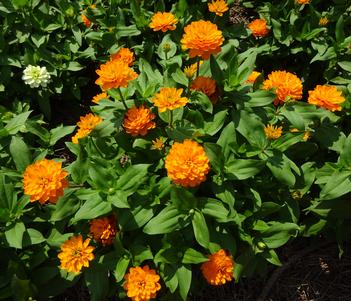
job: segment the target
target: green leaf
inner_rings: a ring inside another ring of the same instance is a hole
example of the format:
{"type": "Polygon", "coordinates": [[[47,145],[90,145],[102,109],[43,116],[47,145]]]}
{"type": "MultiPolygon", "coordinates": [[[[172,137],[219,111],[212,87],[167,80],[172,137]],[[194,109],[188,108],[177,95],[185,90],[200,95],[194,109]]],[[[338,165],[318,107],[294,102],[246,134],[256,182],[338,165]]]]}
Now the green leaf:
{"type": "Polygon", "coordinates": [[[123,279],[129,265],[130,259],[127,255],[123,255],[118,261],[116,267],[115,272],[114,270],[114,275],[116,279],[117,282],[119,282],[123,279]]]}
{"type": "Polygon", "coordinates": [[[36,121],[28,120],[27,120],[25,124],[27,130],[31,133],[37,136],[44,142],[47,144],[49,143],[50,137],[50,133],[36,121]]]}
{"type": "Polygon", "coordinates": [[[195,95],[194,97],[204,111],[212,114],[213,110],[213,105],[211,101],[207,95],[201,92],[197,91],[193,94],[195,95]]]}
{"type": "Polygon", "coordinates": [[[29,228],[24,232],[23,237],[23,247],[30,246],[36,244],[38,244],[43,242],[46,240],[43,236],[42,233],[35,229],[29,228]]]}
{"type": "Polygon", "coordinates": [[[12,0],[12,4],[17,7],[19,8],[20,7],[26,6],[29,2],[29,0],[12,0]]]}
{"type": "Polygon", "coordinates": [[[208,257],[197,251],[191,248],[187,248],[183,256],[182,263],[187,264],[197,264],[202,263],[208,261],[208,257]]]}
{"type": "Polygon", "coordinates": [[[227,173],[228,178],[232,179],[243,180],[252,177],[260,172],[264,167],[266,163],[266,162],[262,160],[246,159],[234,159],[226,164],[225,169],[226,175],[227,173]]]}
{"type": "Polygon", "coordinates": [[[190,288],[192,278],[192,274],[191,267],[187,265],[182,265],[184,266],[179,267],[176,273],[177,275],[179,286],[179,291],[181,298],[185,301],[187,300],[187,296],[190,288]]]}
{"type": "Polygon", "coordinates": [[[227,116],[227,110],[217,112],[214,116],[211,116],[211,118],[209,121],[205,121],[204,128],[204,130],[206,134],[211,136],[215,135],[218,131],[220,131],[224,124],[225,120],[227,116]]]}
{"type": "Polygon", "coordinates": [[[57,127],[51,130],[50,129],[50,134],[49,145],[51,146],[55,145],[57,141],[66,136],[70,134],[74,131],[76,127],[74,126],[65,126],[61,125],[57,127]]]}
{"type": "Polygon", "coordinates": [[[122,37],[126,37],[137,36],[141,34],[141,31],[137,29],[136,25],[124,26],[119,25],[116,29],[117,29],[117,34],[120,38],[122,37]]]}
{"type": "Polygon", "coordinates": [[[336,24],[335,30],[335,34],[337,43],[341,43],[345,40],[344,29],[344,22],[343,15],[341,14],[336,24]]]}
{"type": "Polygon", "coordinates": [[[269,157],[267,161],[267,166],[271,171],[274,177],[277,179],[282,183],[288,186],[294,186],[296,179],[291,169],[291,163],[290,165],[291,160],[285,155],[277,151],[275,152],[274,152],[273,156],[269,157]]]}
{"type": "Polygon", "coordinates": [[[258,90],[257,91],[250,93],[248,93],[245,95],[249,97],[249,100],[245,101],[244,105],[250,107],[259,107],[266,106],[273,103],[274,100],[276,96],[274,95],[276,94],[270,91],[258,90]]]}
{"type": "Polygon", "coordinates": [[[280,261],[278,256],[274,250],[269,250],[264,252],[263,251],[262,255],[267,261],[277,266],[282,266],[282,265],[281,261],[280,261]]]}
{"type": "Polygon", "coordinates": [[[217,173],[221,174],[224,168],[224,159],[222,153],[222,147],[214,143],[209,143],[207,141],[204,145],[206,154],[210,161],[211,165],[211,166],[217,173]]]}
{"type": "Polygon", "coordinates": [[[3,175],[0,175],[0,208],[5,208],[10,210],[8,211],[12,211],[17,205],[17,196],[13,189],[13,185],[10,181],[9,182],[7,177],[3,175]]]}
{"type": "Polygon", "coordinates": [[[93,301],[98,301],[105,300],[106,297],[108,293],[109,285],[109,271],[101,265],[99,265],[95,264],[84,272],[84,276],[85,282],[89,290],[90,294],[90,300],[93,301]]]}
{"type": "Polygon", "coordinates": [[[23,236],[26,230],[25,226],[23,222],[16,222],[16,223],[12,225],[9,229],[5,231],[5,235],[6,239],[10,246],[11,247],[15,248],[20,249],[22,248],[22,244],[23,236]]]}
{"type": "Polygon", "coordinates": [[[169,205],[163,209],[158,215],[149,221],[146,225],[143,230],[144,233],[151,235],[169,233],[174,231],[182,227],[180,222],[184,220],[185,214],[181,213],[177,208],[172,205],[169,205]]]}
{"type": "Polygon", "coordinates": [[[343,147],[340,154],[340,159],[339,159],[342,164],[347,167],[351,167],[351,134],[349,134],[349,135],[346,139],[344,143],[343,147]]]}
{"type": "Polygon", "coordinates": [[[124,174],[120,176],[121,177],[117,180],[116,189],[123,190],[123,191],[127,197],[128,196],[132,194],[137,190],[140,185],[144,183],[147,178],[148,171],[147,170],[150,165],[148,164],[136,164],[138,165],[133,165],[128,167],[124,174]]]}
{"type": "Polygon", "coordinates": [[[192,222],[194,233],[196,240],[199,244],[205,248],[208,248],[209,244],[209,232],[205,218],[202,213],[203,212],[198,211],[195,211],[192,221],[192,222]]]}
{"type": "Polygon", "coordinates": [[[212,77],[216,80],[216,82],[220,84],[224,82],[224,76],[223,72],[217,62],[213,55],[211,55],[210,60],[210,65],[212,77]]]}
{"type": "Polygon", "coordinates": [[[336,171],[332,174],[330,176],[327,183],[325,185],[320,193],[320,198],[324,200],[336,199],[337,198],[350,192],[351,190],[351,171],[345,170],[343,171],[336,171]]]}
{"type": "Polygon", "coordinates": [[[53,206],[55,209],[51,216],[50,221],[54,222],[62,220],[68,217],[73,215],[78,209],[79,208],[81,203],[80,202],[75,196],[71,196],[74,191],[74,190],[69,191],[68,193],[67,189],[64,196],[59,198],[58,202],[53,206]]]}
{"type": "Polygon", "coordinates": [[[173,80],[178,83],[186,87],[188,86],[189,81],[185,74],[183,72],[180,68],[177,68],[175,72],[171,74],[173,80]]]}
{"type": "Polygon", "coordinates": [[[220,223],[223,222],[227,222],[229,212],[225,207],[222,202],[219,201],[219,200],[208,198],[205,203],[201,211],[205,215],[213,217],[220,223]]]}
{"type": "Polygon", "coordinates": [[[233,122],[231,122],[227,124],[227,125],[221,132],[219,139],[217,140],[217,144],[222,147],[222,152],[226,161],[227,161],[234,147],[237,146],[236,135],[235,127],[233,122]]]}
{"type": "Polygon", "coordinates": [[[13,136],[11,140],[10,147],[9,145],[10,152],[15,163],[16,167],[18,171],[23,172],[26,168],[31,162],[32,161],[32,157],[28,147],[25,142],[21,138],[14,136],[13,136]]]}
{"type": "Polygon", "coordinates": [[[274,249],[279,247],[283,245],[289,240],[291,236],[296,236],[300,229],[301,228],[297,225],[293,223],[286,223],[272,222],[268,229],[267,229],[262,232],[261,233],[263,242],[270,248],[274,249]]]}
{"type": "Polygon", "coordinates": [[[144,208],[143,206],[139,206],[132,210],[128,209],[121,211],[120,210],[121,214],[119,217],[119,222],[121,226],[124,231],[129,231],[140,228],[146,224],[153,216],[154,215],[153,210],[154,209],[148,208],[144,208]]]}
{"type": "Polygon", "coordinates": [[[177,46],[172,40],[170,34],[168,34],[164,36],[160,44],[159,45],[157,52],[158,56],[163,60],[166,60],[171,58],[176,54],[177,50],[177,46]],[[170,47],[166,55],[166,52],[164,50],[165,44],[167,48],[168,47],[170,47]]]}
{"type": "Polygon", "coordinates": [[[5,128],[7,130],[9,134],[13,135],[20,131],[23,126],[25,125],[26,121],[28,118],[32,111],[28,111],[17,115],[10,120],[6,125],[5,128]]]}

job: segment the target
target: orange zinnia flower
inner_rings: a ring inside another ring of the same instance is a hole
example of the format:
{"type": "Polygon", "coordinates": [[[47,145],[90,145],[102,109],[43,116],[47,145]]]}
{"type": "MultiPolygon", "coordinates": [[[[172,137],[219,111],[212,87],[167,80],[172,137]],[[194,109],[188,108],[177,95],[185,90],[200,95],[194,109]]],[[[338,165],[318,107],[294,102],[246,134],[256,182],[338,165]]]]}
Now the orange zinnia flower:
{"type": "MultiPolygon", "coordinates": [[[[197,71],[197,63],[195,63],[191,65],[184,68],[184,72],[187,78],[192,78],[195,74],[197,71]]],[[[202,59],[199,63],[199,65],[200,67],[203,63],[202,59]]]]}
{"type": "Polygon", "coordinates": [[[335,86],[321,85],[317,85],[314,90],[307,92],[309,93],[308,102],[308,103],[313,104],[317,106],[322,107],[331,111],[339,111],[343,108],[339,105],[344,102],[345,102],[345,98],[342,96],[342,92],[338,90],[335,86]]]}
{"type": "Polygon", "coordinates": [[[165,162],[165,166],[167,171],[168,177],[172,179],[175,184],[178,184],[184,187],[195,187],[202,183],[202,182],[206,181],[206,176],[210,169],[209,159],[208,158],[203,147],[201,145],[194,141],[186,139],[183,143],[175,142],[172,146],[166,158],[165,162]]]}
{"type": "Polygon", "coordinates": [[[94,240],[99,242],[104,246],[112,244],[113,240],[116,235],[117,230],[116,229],[116,221],[114,216],[108,216],[110,217],[105,217],[93,219],[90,223],[90,234],[94,239],[94,240]]]}
{"type": "Polygon", "coordinates": [[[282,126],[278,127],[274,126],[269,124],[270,125],[265,126],[264,129],[265,134],[268,139],[273,140],[278,139],[282,134],[282,126]]]}
{"type": "Polygon", "coordinates": [[[97,103],[101,100],[104,99],[108,99],[109,97],[110,96],[106,93],[105,92],[98,94],[93,97],[92,101],[93,103],[97,103]]]}
{"type": "Polygon", "coordinates": [[[272,89],[276,89],[275,94],[276,92],[276,98],[274,102],[275,105],[282,104],[288,99],[291,100],[298,100],[302,98],[302,83],[300,79],[295,75],[289,72],[283,71],[274,71],[268,75],[268,79],[263,82],[263,89],[268,90],[272,89]]]}
{"type": "Polygon", "coordinates": [[[81,18],[83,23],[86,27],[90,27],[92,23],[84,14],[81,14],[81,18]]]}
{"type": "Polygon", "coordinates": [[[152,16],[151,21],[149,27],[153,29],[153,31],[159,31],[166,32],[169,30],[174,30],[176,29],[176,25],[178,21],[172,13],[166,12],[157,12],[152,16]]]}
{"type": "Polygon", "coordinates": [[[111,60],[118,60],[124,62],[129,66],[133,65],[134,61],[134,53],[128,48],[122,48],[116,53],[111,55],[110,61],[111,60]]]}
{"type": "Polygon", "coordinates": [[[156,117],[152,113],[149,108],[142,106],[138,108],[134,106],[127,111],[123,122],[123,126],[128,134],[134,136],[145,136],[149,130],[155,128],[156,126],[155,122],[151,121],[156,117]]]}
{"type": "Polygon", "coordinates": [[[83,242],[82,235],[74,236],[63,243],[61,247],[61,252],[57,255],[60,260],[61,264],[60,268],[69,271],[67,272],[79,273],[83,267],[89,267],[89,261],[92,261],[94,258],[94,253],[93,255],[94,247],[89,245],[91,239],[87,239],[83,242]]]}
{"type": "Polygon", "coordinates": [[[163,137],[159,137],[161,138],[156,138],[156,139],[152,141],[152,144],[151,149],[158,150],[162,150],[164,147],[164,142],[167,140],[163,137]]]}
{"type": "Polygon", "coordinates": [[[161,286],[159,282],[160,277],[155,270],[151,269],[150,269],[148,265],[141,267],[130,267],[129,272],[125,276],[125,283],[122,285],[127,292],[127,296],[133,300],[131,301],[147,301],[153,298],[156,298],[157,291],[161,290],[161,286]]]}
{"type": "Polygon", "coordinates": [[[248,28],[251,30],[254,37],[264,37],[268,35],[269,31],[266,20],[262,19],[256,19],[254,20],[248,24],[248,28]]]}
{"type": "Polygon", "coordinates": [[[304,4],[309,4],[310,2],[310,0],[296,0],[296,3],[303,5],[304,4]]]}
{"type": "Polygon", "coordinates": [[[203,275],[209,284],[219,286],[217,285],[222,285],[232,280],[233,278],[234,262],[231,256],[228,256],[225,251],[222,249],[217,252],[213,254],[208,256],[210,261],[204,262],[201,266],[201,270],[203,275]]]}
{"type": "Polygon", "coordinates": [[[56,203],[59,197],[64,194],[64,190],[69,184],[65,178],[67,177],[68,173],[62,169],[62,163],[51,160],[43,159],[36,162],[28,166],[24,172],[23,179],[24,189],[24,193],[30,196],[30,202],[38,201],[42,204],[48,203],[56,203]]]}
{"type": "Polygon", "coordinates": [[[195,21],[188,25],[184,29],[184,34],[181,41],[183,50],[189,49],[189,56],[192,58],[198,56],[204,59],[209,59],[210,55],[219,53],[221,50],[221,46],[223,43],[224,39],[220,30],[218,30],[217,26],[209,21],[199,20],[201,21],[195,21]]]}
{"type": "Polygon", "coordinates": [[[151,100],[158,109],[159,112],[164,112],[167,110],[173,110],[177,108],[185,106],[188,103],[189,99],[185,97],[181,97],[182,92],[183,94],[183,89],[169,88],[161,88],[159,93],[156,94],[151,100]]]}
{"type": "Polygon", "coordinates": [[[192,83],[189,90],[195,90],[200,91],[207,95],[213,103],[216,103],[218,99],[218,93],[216,93],[217,89],[216,82],[215,80],[209,77],[199,76],[192,83]]]}
{"type": "Polygon", "coordinates": [[[247,80],[246,79],[246,83],[254,84],[256,80],[261,74],[260,72],[254,71],[249,75],[249,76],[247,80]]]}
{"type": "Polygon", "coordinates": [[[224,13],[229,9],[227,4],[226,1],[222,0],[212,0],[212,2],[210,3],[208,3],[208,7],[209,11],[214,13],[219,16],[223,16],[224,13]]]}
{"type": "Polygon", "coordinates": [[[136,79],[139,75],[131,69],[125,62],[118,60],[112,60],[100,66],[100,68],[96,72],[100,77],[94,82],[101,86],[102,90],[106,90],[114,88],[127,87],[129,82],[130,81],[136,79]]]}
{"type": "Polygon", "coordinates": [[[323,18],[320,18],[318,23],[320,26],[324,26],[328,25],[329,21],[330,20],[326,17],[321,17],[323,18]]]}
{"type": "Polygon", "coordinates": [[[76,124],[79,128],[77,132],[72,138],[72,143],[77,144],[78,143],[78,139],[83,138],[87,136],[93,131],[96,126],[102,122],[102,118],[91,113],[87,114],[87,115],[80,117],[80,121],[76,124]]]}

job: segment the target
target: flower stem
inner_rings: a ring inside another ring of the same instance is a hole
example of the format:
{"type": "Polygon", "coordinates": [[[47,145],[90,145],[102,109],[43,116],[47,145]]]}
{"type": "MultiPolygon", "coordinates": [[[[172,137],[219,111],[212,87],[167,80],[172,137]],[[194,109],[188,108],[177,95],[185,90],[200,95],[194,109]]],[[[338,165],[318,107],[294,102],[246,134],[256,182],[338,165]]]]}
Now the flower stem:
{"type": "Polygon", "coordinates": [[[198,57],[197,62],[196,77],[196,79],[199,75],[200,61],[200,57],[198,57]]]}
{"type": "Polygon", "coordinates": [[[168,111],[170,112],[170,122],[169,125],[170,123],[170,128],[173,129],[173,110],[168,111]]]}
{"type": "Polygon", "coordinates": [[[118,91],[123,104],[126,110],[128,110],[128,108],[126,104],[122,93],[120,88],[118,88],[118,91]]]}

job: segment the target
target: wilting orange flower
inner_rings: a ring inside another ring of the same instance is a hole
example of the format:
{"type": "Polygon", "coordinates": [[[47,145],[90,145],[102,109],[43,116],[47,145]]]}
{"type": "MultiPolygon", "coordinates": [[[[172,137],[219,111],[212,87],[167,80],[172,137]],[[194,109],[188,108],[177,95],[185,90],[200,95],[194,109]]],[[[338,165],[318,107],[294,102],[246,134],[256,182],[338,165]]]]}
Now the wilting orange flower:
{"type": "Polygon", "coordinates": [[[151,299],[156,298],[157,291],[161,290],[161,286],[159,282],[160,277],[155,270],[151,269],[150,269],[148,265],[141,267],[130,267],[129,272],[125,276],[125,283],[122,285],[127,292],[127,296],[133,300],[131,301],[147,301],[151,299]]]}
{"type": "Polygon", "coordinates": [[[185,27],[183,36],[181,40],[183,50],[189,49],[189,56],[192,58],[198,56],[204,59],[209,59],[210,55],[219,53],[221,50],[221,45],[223,44],[224,40],[222,33],[217,27],[218,26],[208,21],[201,20],[199,21],[195,21],[185,27]]]}
{"type": "Polygon", "coordinates": [[[201,270],[203,275],[209,284],[219,286],[217,285],[222,285],[232,280],[233,276],[234,262],[231,256],[228,256],[225,251],[222,249],[217,252],[213,254],[208,256],[210,261],[204,262],[201,266],[201,270]]]}
{"type": "Polygon", "coordinates": [[[101,100],[104,99],[108,99],[109,97],[110,96],[106,93],[105,92],[98,94],[93,97],[92,101],[93,103],[97,103],[101,100]]]}
{"type": "Polygon", "coordinates": [[[87,15],[81,14],[81,18],[83,23],[86,27],[90,27],[92,23],[86,16],[87,15]]]}
{"type": "MultiPolygon", "coordinates": [[[[195,64],[191,64],[191,65],[184,68],[184,72],[187,78],[192,78],[195,74],[197,71],[197,63],[193,63],[195,64]]],[[[202,59],[200,62],[199,60],[199,65],[200,67],[203,63],[202,59]]]]}
{"type": "Polygon", "coordinates": [[[114,216],[110,216],[106,217],[98,218],[92,220],[90,223],[90,234],[94,239],[94,240],[99,242],[104,246],[112,244],[113,240],[116,235],[117,230],[116,229],[116,221],[114,216]]]}
{"type": "Polygon", "coordinates": [[[152,16],[151,21],[149,27],[153,29],[153,31],[159,31],[166,32],[169,30],[174,30],[176,29],[176,25],[178,21],[172,13],[168,12],[157,12],[152,16]]]}
{"type": "Polygon", "coordinates": [[[100,77],[94,82],[101,86],[102,90],[106,90],[114,88],[127,87],[129,82],[130,81],[136,79],[138,75],[134,70],[129,67],[125,62],[117,60],[112,60],[100,66],[100,68],[96,72],[100,77]]]}
{"type": "Polygon", "coordinates": [[[72,138],[72,142],[76,144],[78,143],[78,139],[83,138],[87,136],[93,131],[96,126],[102,122],[102,118],[91,113],[88,113],[87,115],[80,117],[80,121],[76,124],[79,128],[77,132],[72,138]]]}
{"type": "Polygon", "coordinates": [[[311,136],[310,132],[309,131],[305,131],[302,139],[304,140],[302,141],[307,141],[311,136]]]}
{"type": "Polygon", "coordinates": [[[308,102],[308,103],[313,104],[317,106],[322,107],[331,111],[339,111],[343,108],[339,105],[344,102],[345,102],[345,98],[342,96],[342,92],[338,90],[335,86],[321,85],[317,85],[314,90],[307,92],[309,93],[308,102]]]}
{"type": "Polygon", "coordinates": [[[253,84],[256,80],[261,74],[261,73],[256,71],[252,71],[252,73],[251,73],[246,81],[246,83],[248,83],[253,84]]]}
{"type": "Polygon", "coordinates": [[[59,197],[64,194],[64,190],[69,184],[65,178],[67,177],[68,173],[62,169],[62,163],[51,160],[43,159],[36,162],[28,166],[24,172],[23,179],[24,189],[24,193],[30,196],[30,202],[38,201],[42,204],[48,203],[56,203],[59,197]]]}
{"type": "Polygon", "coordinates": [[[319,21],[319,25],[321,26],[325,26],[329,23],[329,19],[326,17],[321,17],[319,21]]]}
{"type": "Polygon", "coordinates": [[[219,16],[223,16],[224,13],[229,9],[227,4],[226,1],[222,0],[212,0],[212,2],[210,3],[208,3],[208,7],[209,11],[214,13],[219,16]]]}
{"type": "Polygon", "coordinates": [[[164,143],[166,139],[163,137],[159,137],[161,138],[156,138],[156,139],[152,141],[152,144],[151,149],[158,150],[162,150],[164,147],[164,143]]]}
{"type": "Polygon", "coordinates": [[[61,248],[61,252],[57,255],[60,260],[61,264],[60,268],[69,271],[67,272],[79,273],[83,267],[89,267],[89,262],[94,259],[94,253],[93,255],[94,247],[89,245],[90,239],[83,240],[82,235],[77,235],[79,236],[74,236],[69,239],[62,244],[61,248]]]}
{"type": "Polygon", "coordinates": [[[151,121],[155,118],[155,115],[151,112],[149,108],[145,108],[144,106],[139,107],[139,108],[134,106],[127,111],[124,118],[123,125],[127,133],[133,136],[145,136],[149,130],[155,128],[156,126],[155,122],[151,121]]]}
{"type": "Polygon", "coordinates": [[[170,177],[174,183],[180,185],[184,187],[195,187],[202,183],[202,182],[206,181],[206,176],[210,169],[209,159],[208,158],[203,147],[201,145],[194,141],[186,139],[181,143],[175,142],[172,146],[167,156],[165,161],[165,165],[169,179],[170,177]]]}
{"type": "Polygon", "coordinates": [[[116,53],[111,55],[110,61],[111,60],[118,60],[124,62],[129,66],[133,65],[134,61],[134,53],[128,48],[122,48],[116,53]]]}
{"type": "Polygon", "coordinates": [[[190,90],[195,90],[200,91],[207,95],[213,103],[216,103],[218,99],[218,93],[216,93],[217,89],[216,81],[213,79],[209,77],[199,76],[191,83],[190,90]]]}
{"type": "Polygon", "coordinates": [[[254,37],[264,37],[268,35],[269,31],[266,20],[262,19],[256,19],[254,20],[248,24],[248,28],[251,30],[254,37]]]}
{"type": "Polygon", "coordinates": [[[156,94],[151,100],[158,109],[159,112],[164,112],[167,110],[173,110],[177,108],[185,106],[188,103],[189,99],[185,97],[182,97],[181,94],[183,93],[183,89],[169,88],[161,88],[159,93],[156,94]]]}
{"type": "Polygon", "coordinates": [[[300,79],[295,75],[289,72],[283,71],[274,71],[268,75],[268,79],[263,82],[263,89],[268,90],[275,88],[276,98],[274,102],[275,105],[282,104],[288,100],[298,100],[302,98],[302,83],[300,79]]]}
{"type": "Polygon", "coordinates": [[[296,4],[297,3],[302,5],[303,4],[309,4],[310,2],[310,0],[296,0],[296,4]]]}
{"type": "Polygon", "coordinates": [[[282,126],[278,127],[274,126],[269,124],[270,125],[265,126],[264,129],[265,134],[268,139],[273,140],[278,139],[282,134],[282,126]]]}

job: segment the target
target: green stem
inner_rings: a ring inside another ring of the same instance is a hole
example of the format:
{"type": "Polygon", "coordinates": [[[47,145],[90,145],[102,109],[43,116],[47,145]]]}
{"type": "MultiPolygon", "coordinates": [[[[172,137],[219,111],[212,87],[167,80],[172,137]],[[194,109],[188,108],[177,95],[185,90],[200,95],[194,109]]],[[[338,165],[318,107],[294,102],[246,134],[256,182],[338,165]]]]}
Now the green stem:
{"type": "Polygon", "coordinates": [[[120,88],[118,88],[118,91],[123,104],[126,110],[128,110],[128,108],[126,104],[123,96],[120,88]]]}
{"type": "Polygon", "coordinates": [[[173,129],[173,110],[168,111],[170,112],[170,128],[173,129]]]}

